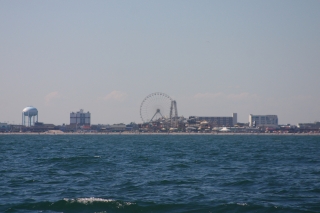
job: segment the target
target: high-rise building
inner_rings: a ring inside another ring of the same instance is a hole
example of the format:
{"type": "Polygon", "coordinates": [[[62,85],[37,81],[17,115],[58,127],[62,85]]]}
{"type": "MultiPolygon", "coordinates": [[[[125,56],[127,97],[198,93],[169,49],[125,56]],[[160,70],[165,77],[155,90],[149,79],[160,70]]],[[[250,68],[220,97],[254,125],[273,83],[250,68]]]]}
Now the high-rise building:
{"type": "Polygon", "coordinates": [[[80,111],[76,112],[71,112],[70,115],[70,125],[87,125],[85,126],[89,125],[90,126],[91,115],[89,111],[85,113],[82,108],[80,111]]]}
{"type": "Polygon", "coordinates": [[[254,127],[277,127],[278,125],[278,116],[276,115],[254,115],[250,114],[249,117],[249,126],[254,127]]]}

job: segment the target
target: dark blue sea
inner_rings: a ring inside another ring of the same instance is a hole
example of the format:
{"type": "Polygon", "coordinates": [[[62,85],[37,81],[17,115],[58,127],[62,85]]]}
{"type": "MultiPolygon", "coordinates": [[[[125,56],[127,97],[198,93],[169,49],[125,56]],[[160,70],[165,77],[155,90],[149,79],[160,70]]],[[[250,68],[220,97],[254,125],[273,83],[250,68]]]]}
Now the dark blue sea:
{"type": "Polygon", "coordinates": [[[213,212],[228,212],[232,213],[253,212],[291,212],[320,212],[320,136],[281,136],[249,135],[0,135],[0,212],[25,213],[52,213],[61,212],[65,213],[140,212],[213,212]]]}

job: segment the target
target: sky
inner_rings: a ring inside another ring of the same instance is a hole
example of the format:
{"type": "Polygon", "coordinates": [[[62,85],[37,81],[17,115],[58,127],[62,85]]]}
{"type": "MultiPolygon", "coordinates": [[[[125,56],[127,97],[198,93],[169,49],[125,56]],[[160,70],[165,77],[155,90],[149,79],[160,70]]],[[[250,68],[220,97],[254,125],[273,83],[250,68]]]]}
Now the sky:
{"type": "Polygon", "coordinates": [[[38,109],[40,122],[56,124],[69,124],[70,112],[82,110],[91,112],[91,124],[141,123],[140,106],[145,97],[154,92],[162,92],[177,101],[178,116],[231,116],[233,112],[238,113],[238,122],[248,122],[249,114],[265,115],[270,114],[278,115],[280,124],[293,124],[320,121],[320,1],[274,0],[226,0],[222,1],[206,0],[144,0],[108,0],[84,1],[80,0],[16,1],[2,0],[0,7],[0,122],[20,124],[22,109],[31,105],[38,109]]]}

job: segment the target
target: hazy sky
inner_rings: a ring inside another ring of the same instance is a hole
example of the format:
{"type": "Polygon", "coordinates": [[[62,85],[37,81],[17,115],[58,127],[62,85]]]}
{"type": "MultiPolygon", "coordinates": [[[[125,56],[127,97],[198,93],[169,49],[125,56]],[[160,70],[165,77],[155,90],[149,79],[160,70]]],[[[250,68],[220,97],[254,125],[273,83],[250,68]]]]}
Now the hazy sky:
{"type": "Polygon", "coordinates": [[[35,106],[39,112],[39,121],[56,124],[69,123],[69,113],[81,109],[91,112],[92,124],[104,124],[141,122],[139,111],[142,100],[152,92],[164,92],[177,101],[179,115],[187,117],[192,115],[207,116],[230,116],[234,112],[238,113],[238,122],[248,122],[248,114],[277,114],[281,123],[315,122],[320,119],[320,1],[271,0],[231,1],[180,0],[112,1],[70,1],[49,0],[45,1],[17,1],[1,0],[0,8],[0,122],[21,123],[21,111],[27,106],[35,106]]]}

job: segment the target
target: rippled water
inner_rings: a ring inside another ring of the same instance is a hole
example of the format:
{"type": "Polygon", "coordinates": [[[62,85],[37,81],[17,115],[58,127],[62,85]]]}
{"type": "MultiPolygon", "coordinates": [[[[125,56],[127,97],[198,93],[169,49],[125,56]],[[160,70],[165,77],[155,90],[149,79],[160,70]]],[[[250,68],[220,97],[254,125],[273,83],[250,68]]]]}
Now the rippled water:
{"type": "Polygon", "coordinates": [[[119,212],[320,212],[320,136],[255,136],[233,135],[228,136],[216,135],[26,135],[1,135],[0,140],[0,212],[119,212]]]}

